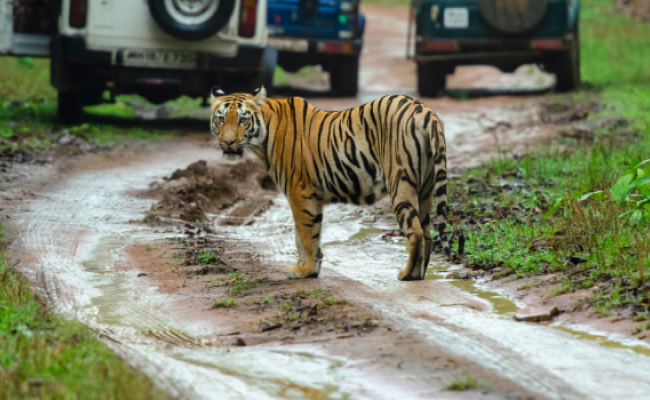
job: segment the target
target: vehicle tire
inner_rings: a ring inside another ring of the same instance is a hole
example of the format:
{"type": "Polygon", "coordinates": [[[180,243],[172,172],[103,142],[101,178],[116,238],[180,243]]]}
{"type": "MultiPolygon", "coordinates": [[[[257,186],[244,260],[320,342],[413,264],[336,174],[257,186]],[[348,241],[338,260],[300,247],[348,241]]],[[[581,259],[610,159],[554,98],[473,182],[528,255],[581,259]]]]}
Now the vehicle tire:
{"type": "Polygon", "coordinates": [[[494,29],[501,32],[509,34],[518,34],[526,32],[536,27],[543,19],[546,14],[548,4],[548,0],[537,0],[531,1],[523,0],[503,2],[502,0],[478,0],[478,7],[481,14],[487,23],[494,29]]]}
{"type": "Polygon", "coordinates": [[[57,122],[65,124],[76,124],[80,122],[82,116],[84,99],[84,95],[82,91],[64,91],[58,90],[58,96],[57,111],[56,118],[57,122]]]}
{"type": "Polygon", "coordinates": [[[278,57],[278,50],[271,46],[267,46],[265,50],[263,61],[263,66],[262,71],[264,76],[262,80],[268,96],[272,96],[273,92],[273,80],[277,63],[278,57]]]}
{"type": "Polygon", "coordinates": [[[557,54],[550,55],[546,64],[546,70],[556,74],[556,92],[567,92],[579,88],[581,82],[580,67],[580,50],[579,35],[576,35],[576,39],[572,43],[570,48],[557,54]]]}
{"type": "Polygon", "coordinates": [[[444,94],[446,83],[446,76],[448,73],[453,72],[453,67],[447,63],[438,61],[436,62],[421,62],[417,64],[418,88],[419,94],[424,97],[442,97],[444,94]]]}
{"type": "Polygon", "coordinates": [[[330,85],[333,92],[339,96],[344,97],[353,97],[357,95],[358,89],[359,59],[359,55],[355,55],[351,56],[339,56],[329,62],[330,81],[330,85]]]}
{"type": "Polygon", "coordinates": [[[235,0],[148,0],[151,14],[162,30],[174,37],[179,39],[196,41],[206,39],[214,35],[227,24],[234,10],[235,0]]]}

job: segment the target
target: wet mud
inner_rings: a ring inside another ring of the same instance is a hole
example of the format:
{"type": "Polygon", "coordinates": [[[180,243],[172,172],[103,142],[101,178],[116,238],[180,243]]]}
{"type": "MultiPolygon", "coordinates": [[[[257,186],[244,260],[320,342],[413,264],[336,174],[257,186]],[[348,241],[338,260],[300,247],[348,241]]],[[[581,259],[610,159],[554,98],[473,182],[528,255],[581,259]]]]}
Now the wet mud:
{"type": "Polygon", "coordinates": [[[206,213],[216,213],[222,210],[231,209],[239,202],[243,202],[238,210],[228,214],[231,220],[248,216],[240,210],[252,210],[252,214],[261,212],[264,204],[277,195],[277,188],[260,163],[248,158],[244,162],[216,166],[210,165],[204,160],[200,160],[191,164],[187,168],[175,170],[169,177],[164,177],[162,182],[152,183],[149,190],[145,194],[152,198],[159,200],[145,217],[143,223],[161,223],[178,219],[192,223],[206,221],[206,213]]]}
{"type": "MultiPolygon", "coordinates": [[[[434,257],[425,281],[404,283],[395,278],[408,259],[404,241],[393,233],[398,229],[387,202],[372,207],[330,206],[324,212],[323,242],[324,262],[319,279],[289,282],[281,272],[296,259],[293,218],[285,198],[274,191],[252,158],[233,165],[222,160],[220,152],[208,147],[208,132],[182,141],[165,144],[136,155],[88,155],[57,167],[25,166],[18,173],[25,176],[0,191],[10,243],[8,255],[31,281],[45,303],[59,313],[84,322],[126,359],[153,377],[157,384],[181,398],[264,399],[476,399],[643,399],[650,390],[650,357],[632,345],[617,346],[610,340],[551,325],[514,322],[512,315],[527,299],[514,296],[509,288],[489,285],[484,281],[446,279],[463,268],[434,257]],[[487,384],[482,389],[456,393],[444,390],[454,380],[468,373],[487,384]],[[214,306],[229,299],[236,301],[234,306],[214,306]]],[[[424,99],[445,120],[451,169],[471,167],[500,154],[515,154],[560,131],[543,118],[546,106],[541,98],[499,97],[474,100],[424,99]]],[[[369,23],[362,64],[360,97],[352,99],[313,99],[314,104],[325,109],[344,109],[389,93],[415,94],[415,64],[404,59],[406,10],[363,6],[369,23]]]]}

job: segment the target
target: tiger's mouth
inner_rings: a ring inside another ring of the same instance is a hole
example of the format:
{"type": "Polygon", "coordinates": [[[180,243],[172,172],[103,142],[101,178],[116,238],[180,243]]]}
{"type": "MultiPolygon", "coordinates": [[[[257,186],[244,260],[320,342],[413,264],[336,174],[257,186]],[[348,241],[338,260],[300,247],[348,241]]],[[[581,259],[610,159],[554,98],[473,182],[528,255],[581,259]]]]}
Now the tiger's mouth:
{"type": "Polygon", "coordinates": [[[243,155],[243,151],[244,151],[242,147],[236,149],[230,148],[224,149],[223,152],[223,157],[228,160],[237,160],[241,159],[243,155]]]}

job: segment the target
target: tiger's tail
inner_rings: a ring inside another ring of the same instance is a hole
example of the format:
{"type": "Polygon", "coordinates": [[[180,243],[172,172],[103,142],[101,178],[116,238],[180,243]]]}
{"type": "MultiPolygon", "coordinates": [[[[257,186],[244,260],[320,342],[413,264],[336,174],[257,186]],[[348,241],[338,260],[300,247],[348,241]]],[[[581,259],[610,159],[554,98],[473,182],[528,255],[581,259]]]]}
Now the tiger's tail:
{"type": "Polygon", "coordinates": [[[436,200],[437,228],[443,249],[446,256],[451,257],[452,252],[446,232],[447,218],[448,209],[447,206],[447,169],[446,146],[443,121],[438,120],[438,123],[433,124],[433,128],[434,142],[436,151],[434,160],[435,164],[435,177],[434,188],[436,200]]]}

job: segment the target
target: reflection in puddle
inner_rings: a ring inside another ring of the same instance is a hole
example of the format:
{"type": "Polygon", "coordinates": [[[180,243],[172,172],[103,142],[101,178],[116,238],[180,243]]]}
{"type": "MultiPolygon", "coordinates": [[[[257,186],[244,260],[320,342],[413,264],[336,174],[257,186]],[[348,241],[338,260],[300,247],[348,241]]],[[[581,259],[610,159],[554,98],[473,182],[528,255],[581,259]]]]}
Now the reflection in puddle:
{"type": "Polygon", "coordinates": [[[349,365],[346,360],[311,352],[312,348],[301,351],[278,350],[270,348],[232,349],[218,347],[219,340],[194,337],[175,327],[174,323],[141,305],[133,298],[134,273],[114,271],[115,252],[131,243],[133,239],[122,236],[107,236],[100,239],[87,260],[81,263],[86,272],[86,280],[93,291],[90,303],[77,313],[100,336],[129,347],[137,353],[146,355],[149,364],[160,357],[159,362],[174,371],[175,379],[189,384],[193,393],[188,395],[186,387],[183,392],[189,398],[209,398],[212,393],[220,393],[223,399],[253,398],[257,399],[322,400],[352,399],[352,391],[349,387],[349,365]],[[292,367],[278,369],[279,365],[292,367]]]}
{"type": "Polygon", "coordinates": [[[448,280],[444,279],[444,275],[439,272],[448,271],[451,266],[450,264],[442,263],[432,263],[427,272],[426,279],[433,280],[443,280],[462,290],[487,301],[492,305],[492,309],[494,313],[504,315],[513,316],[517,310],[517,306],[510,300],[496,292],[485,290],[477,285],[478,282],[474,280],[448,280]]]}
{"type": "Polygon", "coordinates": [[[650,348],[643,346],[639,345],[635,346],[622,344],[622,343],[611,340],[606,336],[593,334],[588,333],[584,331],[576,330],[562,326],[551,326],[554,328],[568,333],[577,338],[593,341],[604,347],[622,349],[626,349],[631,350],[639,354],[650,356],[650,348]]]}
{"type": "MultiPolygon", "coordinates": [[[[442,262],[436,262],[432,261],[427,271],[426,280],[439,280],[444,281],[472,295],[487,301],[491,304],[493,313],[511,317],[514,316],[518,308],[516,304],[498,292],[487,290],[479,286],[480,281],[472,280],[461,280],[445,279],[446,275],[453,270],[461,267],[442,262]]],[[[631,345],[627,345],[610,339],[606,336],[592,334],[582,331],[576,330],[561,326],[553,326],[553,328],[561,330],[570,334],[577,338],[585,340],[596,341],[601,346],[610,348],[627,349],[643,355],[650,356],[650,348],[640,345],[635,346],[631,345]]],[[[374,228],[371,224],[365,225],[356,234],[351,235],[348,241],[359,240],[370,238],[375,238],[386,231],[374,228]]],[[[408,245],[404,238],[399,237],[395,237],[391,242],[400,246],[404,252],[408,251],[408,245]]]]}

